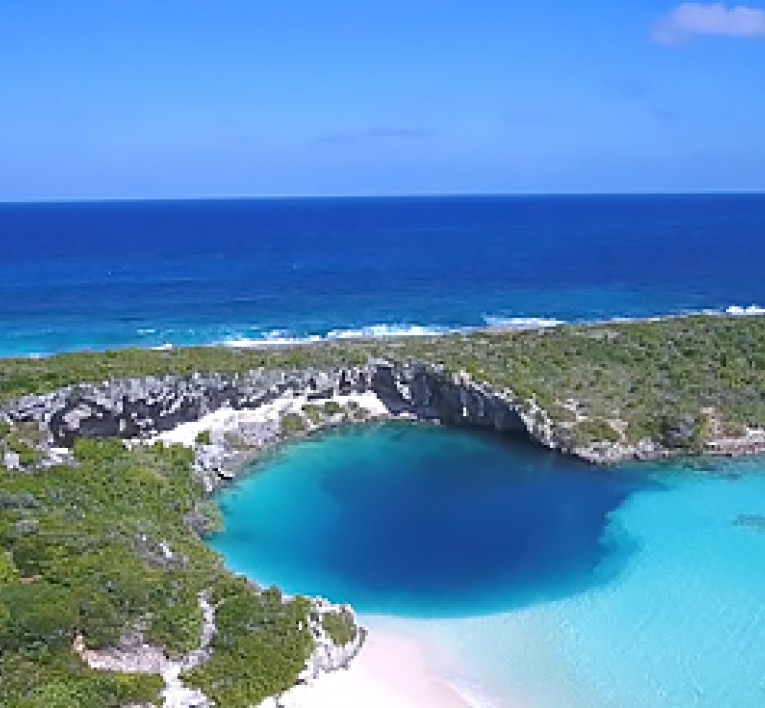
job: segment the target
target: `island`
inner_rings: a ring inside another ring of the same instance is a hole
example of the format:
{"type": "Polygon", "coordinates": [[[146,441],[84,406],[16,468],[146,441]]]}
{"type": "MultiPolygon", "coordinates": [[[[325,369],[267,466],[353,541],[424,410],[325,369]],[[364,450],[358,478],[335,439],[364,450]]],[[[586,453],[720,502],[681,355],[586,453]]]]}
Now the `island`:
{"type": "Polygon", "coordinates": [[[314,598],[292,597],[232,575],[203,540],[221,524],[214,493],[274,447],[332,427],[393,419],[440,425],[478,427],[529,440],[598,465],[686,456],[765,453],[765,318],[710,315],[646,321],[569,325],[523,331],[481,330],[437,336],[326,341],[303,345],[241,349],[208,347],[162,350],[128,350],[0,360],[0,704],[11,706],[203,705],[250,706],[279,697],[296,685],[349,665],[366,637],[351,608],[314,598]]]}

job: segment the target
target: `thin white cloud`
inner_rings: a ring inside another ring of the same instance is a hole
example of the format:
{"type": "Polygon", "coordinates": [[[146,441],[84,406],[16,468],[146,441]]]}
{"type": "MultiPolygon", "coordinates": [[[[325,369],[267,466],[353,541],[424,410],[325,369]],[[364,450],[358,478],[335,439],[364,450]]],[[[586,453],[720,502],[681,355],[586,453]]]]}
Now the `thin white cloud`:
{"type": "Polygon", "coordinates": [[[679,44],[694,38],[704,36],[716,36],[752,39],[765,38],[765,10],[744,6],[728,7],[721,3],[712,4],[684,3],[675,8],[669,15],[659,21],[654,28],[653,36],[656,41],[665,44],[679,44]]]}

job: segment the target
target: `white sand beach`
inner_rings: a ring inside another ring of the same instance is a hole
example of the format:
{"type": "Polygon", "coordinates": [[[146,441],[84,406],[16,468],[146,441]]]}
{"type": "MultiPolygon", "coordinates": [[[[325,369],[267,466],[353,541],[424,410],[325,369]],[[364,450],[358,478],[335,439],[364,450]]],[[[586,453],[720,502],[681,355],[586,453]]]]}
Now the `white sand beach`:
{"type": "MultiPolygon", "coordinates": [[[[347,669],[322,674],[307,684],[297,686],[276,700],[270,698],[262,704],[262,708],[392,708],[477,708],[479,704],[465,698],[435,671],[427,659],[427,652],[419,642],[405,635],[391,631],[375,622],[374,628],[370,630],[362,650],[347,669]]],[[[278,420],[287,413],[299,413],[308,400],[301,396],[282,398],[251,410],[220,409],[196,421],[183,424],[156,436],[154,440],[193,447],[199,434],[206,431],[235,429],[240,424],[278,420]]],[[[334,396],[331,400],[341,405],[353,403],[366,410],[371,418],[386,418],[390,413],[373,392],[334,396]]]]}
{"type": "MultiPolygon", "coordinates": [[[[276,400],[252,409],[235,409],[223,407],[195,421],[181,424],[152,438],[149,442],[159,441],[193,447],[199,433],[215,430],[227,430],[234,429],[240,424],[269,422],[278,422],[283,415],[290,413],[300,413],[305,405],[311,402],[304,396],[284,397],[276,400]]],[[[368,412],[370,418],[385,418],[389,416],[389,411],[374,392],[336,395],[320,402],[331,401],[343,406],[353,403],[368,412]]]]}
{"type": "Polygon", "coordinates": [[[429,663],[423,646],[413,639],[378,628],[372,628],[360,653],[347,669],[323,675],[309,684],[295,687],[280,698],[278,704],[272,699],[262,704],[262,708],[273,708],[277,705],[289,708],[477,708],[478,704],[464,698],[443,678],[436,674],[429,663]]]}
{"type": "MultiPolygon", "coordinates": [[[[414,625],[410,634],[405,623],[378,616],[361,616],[358,621],[369,630],[366,640],[358,656],[353,659],[347,669],[322,674],[305,684],[298,685],[280,697],[266,700],[259,708],[501,708],[520,708],[520,704],[494,701],[455,680],[448,666],[455,667],[455,660],[443,662],[444,652],[441,647],[429,647],[414,625]]],[[[305,396],[283,397],[254,409],[238,410],[223,408],[204,416],[200,420],[182,424],[156,436],[153,440],[193,447],[200,432],[229,431],[250,423],[277,423],[285,414],[301,412],[308,400],[305,396]]],[[[366,411],[371,419],[389,418],[389,411],[373,392],[333,396],[333,401],[343,406],[353,403],[366,411]]]]}

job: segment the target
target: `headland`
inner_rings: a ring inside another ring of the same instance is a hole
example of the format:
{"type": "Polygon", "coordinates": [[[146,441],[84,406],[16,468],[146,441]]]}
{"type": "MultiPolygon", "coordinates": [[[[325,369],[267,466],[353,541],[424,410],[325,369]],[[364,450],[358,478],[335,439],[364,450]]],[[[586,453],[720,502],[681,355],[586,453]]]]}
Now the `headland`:
{"type": "Polygon", "coordinates": [[[10,701],[41,700],[35,691],[63,691],[60,676],[93,701],[153,702],[163,690],[165,705],[191,705],[210,700],[229,706],[254,704],[351,664],[365,641],[351,609],[304,598],[291,598],[233,577],[201,540],[219,522],[210,495],[253,460],[278,445],[335,426],[396,419],[475,427],[527,438],[546,447],[597,464],[698,455],[741,455],[765,452],[765,317],[696,316],[659,321],[566,326],[519,332],[480,331],[442,336],[328,342],[266,349],[201,348],[160,351],[131,350],[0,361],[0,460],[2,467],[3,605],[10,619],[4,622],[3,687],[10,701]],[[44,645],[55,653],[53,674],[38,654],[44,645]],[[55,617],[41,620],[36,609],[46,604],[57,608],[55,617]],[[148,668],[141,663],[146,656],[159,658],[148,668]]]}

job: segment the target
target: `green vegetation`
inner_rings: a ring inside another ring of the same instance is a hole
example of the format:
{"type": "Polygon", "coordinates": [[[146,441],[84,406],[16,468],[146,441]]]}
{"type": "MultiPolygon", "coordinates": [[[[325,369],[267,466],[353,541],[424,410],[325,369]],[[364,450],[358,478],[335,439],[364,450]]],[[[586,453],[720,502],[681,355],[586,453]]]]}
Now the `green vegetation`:
{"type": "Polygon", "coordinates": [[[283,692],[293,686],[313,648],[313,641],[305,623],[311,604],[303,597],[285,603],[279,591],[275,587],[255,594],[244,579],[232,579],[217,586],[213,599],[217,606],[216,616],[217,632],[212,644],[213,654],[212,659],[188,674],[186,679],[189,684],[197,687],[220,706],[243,708],[257,704],[269,696],[283,692]]]}
{"type": "Polygon", "coordinates": [[[205,431],[200,431],[197,435],[195,439],[195,443],[199,445],[211,445],[212,441],[211,438],[211,434],[209,430],[203,430],[205,431]]]}
{"type": "Polygon", "coordinates": [[[328,416],[332,416],[340,414],[343,412],[343,406],[337,402],[332,400],[324,402],[323,407],[324,413],[328,416]]]}
{"type": "MultiPolygon", "coordinates": [[[[704,437],[709,430],[702,420],[711,413],[722,425],[765,427],[765,318],[691,317],[655,322],[563,327],[545,331],[512,333],[481,333],[443,338],[441,343],[414,340],[406,345],[406,355],[440,360],[451,371],[467,370],[476,379],[511,389],[522,399],[534,397],[543,408],[553,412],[568,400],[578,401],[580,411],[590,419],[623,420],[630,443],[646,437],[661,441],[674,422],[693,417],[698,436],[704,437]]],[[[580,429],[581,442],[596,440],[595,432],[609,432],[600,425],[580,429]]],[[[693,435],[688,440],[688,447],[694,446],[693,435]]]]}
{"type": "Polygon", "coordinates": [[[6,451],[18,456],[19,464],[24,468],[33,466],[39,461],[37,446],[41,441],[42,436],[39,430],[33,425],[24,424],[11,427],[6,421],[0,421],[0,464],[6,451]]]}
{"type": "MultiPolygon", "coordinates": [[[[344,405],[333,400],[329,400],[320,405],[310,403],[306,404],[302,407],[302,411],[306,418],[312,425],[317,426],[327,423],[342,422],[362,422],[368,419],[368,412],[355,401],[350,401],[344,405]]],[[[301,432],[298,425],[297,433],[301,432]]]]}
{"type": "MultiPolygon", "coordinates": [[[[290,369],[311,367],[322,369],[361,364],[376,356],[401,361],[416,359],[443,364],[448,371],[468,371],[475,379],[514,391],[521,400],[533,398],[560,423],[571,419],[561,404],[574,399],[587,419],[623,420],[626,438],[630,443],[646,437],[659,441],[668,429],[667,421],[678,421],[690,416],[702,422],[704,410],[711,412],[722,430],[734,430],[765,425],[765,317],[736,318],[697,316],[655,322],[570,326],[540,331],[514,332],[479,332],[438,337],[331,342],[278,349],[240,351],[220,348],[194,348],[159,352],[136,350],[66,355],[43,359],[8,359],[0,362],[0,400],[53,389],[68,384],[118,377],[205,372],[242,372],[260,367],[290,369]]],[[[600,426],[585,426],[577,431],[577,441],[587,442],[596,431],[610,433],[600,426]]],[[[697,432],[703,437],[707,428],[701,424],[697,432]]]]}
{"type": "Polygon", "coordinates": [[[346,646],[356,639],[359,631],[350,612],[344,611],[337,613],[322,615],[322,624],[323,628],[336,646],[346,646]]]}
{"type": "Polygon", "coordinates": [[[159,376],[170,374],[187,375],[197,372],[240,373],[260,368],[299,369],[311,366],[325,368],[363,364],[367,359],[366,346],[357,347],[351,342],[347,345],[306,347],[260,350],[238,350],[227,348],[201,347],[163,351],[134,349],[97,353],[76,353],[38,359],[24,358],[11,358],[0,360],[0,401],[12,400],[27,394],[41,393],[85,382],[95,383],[116,378],[159,376]]]}
{"type": "Polygon", "coordinates": [[[322,423],[324,419],[324,414],[321,406],[313,404],[305,404],[302,408],[303,413],[308,420],[314,425],[318,425],[322,423]]]}
{"type": "Polygon", "coordinates": [[[578,444],[586,444],[591,441],[614,442],[618,442],[621,438],[618,432],[606,421],[599,418],[585,420],[578,423],[573,427],[574,441],[578,444]]]}
{"type": "Polygon", "coordinates": [[[156,701],[162,683],[158,677],[127,676],[89,670],[70,649],[78,633],[90,649],[114,646],[128,630],[141,630],[147,643],[164,646],[171,655],[184,654],[198,645],[202,620],[197,593],[208,588],[222,604],[217,618],[223,628],[211,663],[195,678],[221,698],[219,705],[249,705],[294,683],[312,646],[310,636],[302,628],[307,620],[308,602],[302,599],[283,604],[277,592],[261,592],[230,576],[190,526],[215,525],[191,468],[192,452],[179,447],[165,448],[159,445],[128,450],[117,440],[80,440],[75,444],[76,467],[63,466],[31,472],[0,472],[0,705],[12,707],[60,706],[95,707],[156,701]],[[256,656],[253,679],[230,689],[215,682],[236,658],[256,656]]]}
{"type": "Polygon", "coordinates": [[[280,423],[280,431],[282,435],[289,437],[299,435],[307,431],[308,430],[308,426],[304,417],[298,414],[292,413],[288,413],[281,418],[280,423]]]}
{"type": "MultiPolygon", "coordinates": [[[[196,531],[213,529],[220,520],[191,471],[191,452],[180,448],[140,447],[128,451],[118,440],[80,440],[75,446],[76,465],[36,469],[41,433],[35,426],[9,425],[0,419],[0,466],[6,454],[17,456],[24,472],[0,468],[0,705],[18,708],[41,706],[91,708],[157,701],[160,678],[90,671],[70,649],[78,634],[92,650],[115,645],[127,631],[141,631],[147,642],[163,645],[171,655],[180,655],[197,646],[202,619],[197,596],[203,589],[212,592],[218,627],[211,660],[192,671],[186,679],[223,706],[248,706],[292,686],[313,646],[307,623],[310,604],[300,597],[285,603],[277,590],[260,591],[227,573],[196,531]]],[[[748,427],[765,428],[765,318],[692,317],[659,322],[566,327],[532,332],[479,332],[449,336],[330,343],[263,351],[201,348],[157,352],[134,350],[0,361],[0,402],[77,383],[117,378],[200,372],[238,373],[258,368],[327,369],[366,363],[371,358],[426,361],[512,392],[526,404],[533,400],[550,415],[560,434],[579,444],[649,438],[678,451],[698,452],[713,435],[743,435],[748,427]]],[[[306,432],[308,425],[341,413],[348,419],[362,419],[364,411],[328,402],[282,418],[282,433],[290,436],[306,432]]],[[[338,645],[352,641],[357,631],[349,614],[323,616],[324,629],[338,645]]],[[[208,444],[210,435],[201,433],[196,442],[208,444]]]]}
{"type": "Polygon", "coordinates": [[[160,676],[143,676],[94,671],[86,668],[73,654],[57,648],[48,650],[41,648],[35,651],[21,652],[6,652],[0,660],[0,699],[5,708],[100,708],[133,704],[159,703],[158,697],[163,685],[160,676]]]}

